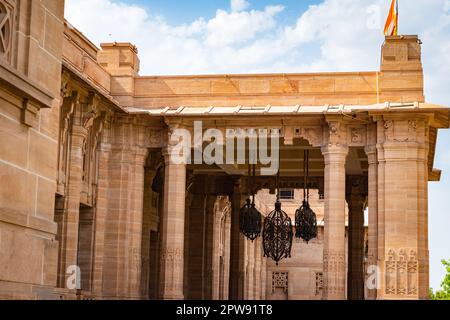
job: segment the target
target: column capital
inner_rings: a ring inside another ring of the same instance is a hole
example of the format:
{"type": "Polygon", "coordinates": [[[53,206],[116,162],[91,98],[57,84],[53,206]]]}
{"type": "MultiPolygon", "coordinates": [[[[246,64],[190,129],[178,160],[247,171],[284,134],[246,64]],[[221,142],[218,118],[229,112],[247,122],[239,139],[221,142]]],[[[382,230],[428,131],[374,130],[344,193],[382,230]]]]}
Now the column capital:
{"type": "Polygon", "coordinates": [[[88,131],[87,129],[81,126],[75,125],[72,128],[72,133],[71,131],[72,139],[72,146],[75,147],[82,147],[86,139],[87,139],[88,131]]]}
{"type": "Polygon", "coordinates": [[[347,201],[354,201],[359,202],[357,201],[365,202],[367,198],[368,192],[368,181],[367,177],[363,176],[347,176],[346,183],[346,193],[347,201]]]}
{"type": "Polygon", "coordinates": [[[375,144],[367,146],[366,146],[364,150],[366,154],[369,158],[369,162],[372,156],[375,156],[376,158],[377,152],[377,145],[375,144]]]}
{"type": "Polygon", "coordinates": [[[349,146],[339,145],[328,145],[323,147],[322,147],[321,151],[325,159],[325,163],[340,163],[344,162],[345,163],[349,150],[349,146]]]}
{"type": "Polygon", "coordinates": [[[146,148],[141,147],[137,146],[135,149],[135,158],[136,164],[140,166],[144,166],[149,153],[149,150],[146,148]]]}

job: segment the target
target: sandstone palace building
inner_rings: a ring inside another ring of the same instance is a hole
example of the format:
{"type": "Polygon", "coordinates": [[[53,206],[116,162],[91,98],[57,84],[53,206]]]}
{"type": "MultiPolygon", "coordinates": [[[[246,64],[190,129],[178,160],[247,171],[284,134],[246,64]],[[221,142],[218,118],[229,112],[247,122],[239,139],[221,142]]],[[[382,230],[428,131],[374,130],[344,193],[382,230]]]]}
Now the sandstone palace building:
{"type": "Polygon", "coordinates": [[[425,101],[421,58],[421,43],[417,36],[386,37],[381,49],[380,71],[340,73],[183,76],[145,76],[139,74],[138,49],[129,43],[106,43],[97,48],[82,34],[64,20],[64,1],[42,0],[0,0],[0,299],[230,299],[243,300],[278,299],[427,299],[429,288],[428,219],[428,183],[440,181],[441,172],[433,167],[439,129],[449,129],[449,109],[425,101]],[[234,129],[277,130],[280,134],[280,177],[261,175],[259,166],[252,183],[258,209],[264,216],[274,209],[276,187],[282,190],[282,207],[292,218],[301,201],[303,150],[310,150],[310,172],[311,202],[318,219],[318,236],[308,243],[293,239],[292,258],[282,260],[278,265],[263,255],[261,236],[254,241],[247,240],[239,231],[239,213],[247,198],[250,181],[246,164],[177,164],[169,161],[173,133],[181,128],[193,133],[195,121],[201,121],[204,129],[215,128],[223,132],[234,129]],[[374,273],[376,286],[366,286],[374,273]]]}

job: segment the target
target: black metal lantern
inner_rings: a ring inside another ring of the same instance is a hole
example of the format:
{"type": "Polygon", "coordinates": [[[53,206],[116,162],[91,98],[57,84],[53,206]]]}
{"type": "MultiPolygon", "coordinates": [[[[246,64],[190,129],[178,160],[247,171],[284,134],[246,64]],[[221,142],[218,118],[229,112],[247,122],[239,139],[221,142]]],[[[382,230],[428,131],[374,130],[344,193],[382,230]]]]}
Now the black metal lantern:
{"type": "Polygon", "coordinates": [[[242,234],[252,241],[254,241],[260,235],[262,226],[262,216],[260,212],[256,209],[255,202],[255,196],[252,189],[250,193],[250,191],[253,187],[253,182],[255,175],[256,167],[257,166],[253,165],[253,171],[251,175],[249,166],[249,177],[251,176],[251,181],[249,189],[249,195],[252,191],[252,200],[248,199],[245,205],[241,208],[240,213],[239,220],[240,230],[242,234]]]}
{"type": "Polygon", "coordinates": [[[296,237],[301,238],[308,243],[311,240],[317,237],[317,220],[316,215],[310,206],[309,201],[309,187],[308,183],[309,175],[309,150],[304,150],[304,199],[301,207],[297,209],[295,218],[296,230],[296,237]]]}
{"type": "Polygon", "coordinates": [[[256,209],[255,205],[254,200],[247,199],[247,202],[241,210],[240,213],[240,229],[243,235],[252,241],[254,241],[260,235],[262,226],[261,220],[262,218],[261,213],[256,209]]]}
{"type": "Polygon", "coordinates": [[[278,182],[279,178],[277,176],[277,201],[275,204],[275,210],[270,213],[265,219],[263,229],[263,240],[264,256],[270,258],[275,261],[277,265],[282,259],[291,257],[292,242],[293,238],[292,222],[290,218],[281,208],[281,204],[279,194],[279,187],[278,182]]]}

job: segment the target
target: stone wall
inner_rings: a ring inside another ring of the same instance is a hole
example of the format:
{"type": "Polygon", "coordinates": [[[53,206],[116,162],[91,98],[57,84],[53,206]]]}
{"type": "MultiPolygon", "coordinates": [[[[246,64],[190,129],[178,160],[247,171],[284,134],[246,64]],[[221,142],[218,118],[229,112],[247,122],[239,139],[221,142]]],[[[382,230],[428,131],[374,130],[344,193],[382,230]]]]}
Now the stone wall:
{"type": "Polygon", "coordinates": [[[2,28],[2,44],[0,53],[0,129],[0,298],[29,299],[42,299],[50,297],[56,282],[58,243],[55,238],[57,230],[54,220],[54,208],[56,185],[60,91],[64,1],[0,0],[1,18],[6,21],[6,28],[2,28]]]}

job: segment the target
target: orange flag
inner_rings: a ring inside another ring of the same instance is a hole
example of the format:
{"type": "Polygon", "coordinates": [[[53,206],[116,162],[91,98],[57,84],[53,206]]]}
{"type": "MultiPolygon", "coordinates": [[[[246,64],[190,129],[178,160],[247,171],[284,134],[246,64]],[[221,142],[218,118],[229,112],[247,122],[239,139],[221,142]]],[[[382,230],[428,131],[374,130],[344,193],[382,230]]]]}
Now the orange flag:
{"type": "Polygon", "coordinates": [[[392,1],[388,17],[385,25],[384,32],[385,36],[397,36],[398,34],[398,0],[392,0],[392,1]]]}

